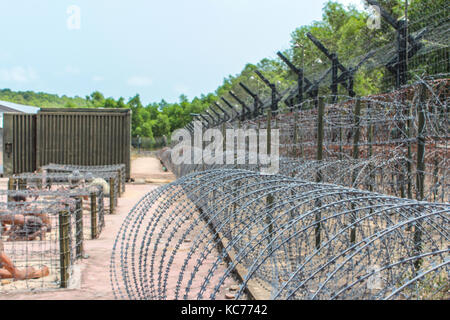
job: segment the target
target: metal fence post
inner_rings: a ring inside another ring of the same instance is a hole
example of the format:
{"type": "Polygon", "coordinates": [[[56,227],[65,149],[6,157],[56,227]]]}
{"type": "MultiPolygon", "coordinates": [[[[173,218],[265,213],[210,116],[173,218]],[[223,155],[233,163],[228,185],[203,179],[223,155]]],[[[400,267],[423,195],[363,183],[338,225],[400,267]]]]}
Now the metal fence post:
{"type": "MultiPolygon", "coordinates": [[[[361,100],[357,99],[355,108],[354,113],[354,132],[353,137],[354,135],[353,148],[353,158],[358,161],[359,157],[359,146],[360,132],[361,100]]],[[[350,242],[353,243],[356,241],[356,227],[352,226],[350,233],[350,242]]],[[[352,176],[352,187],[356,188],[355,184],[357,179],[357,169],[354,169],[352,176]]],[[[351,218],[351,225],[357,220],[352,211],[351,218]]],[[[356,208],[352,202],[352,209],[356,208]]]]}
{"type": "Polygon", "coordinates": [[[115,180],[114,178],[110,178],[109,184],[110,186],[110,214],[114,214],[115,212],[116,195],[115,192],[115,180]]]}
{"type": "MultiPolygon", "coordinates": [[[[13,191],[15,190],[16,184],[15,179],[11,177],[10,177],[8,181],[8,190],[13,191]]],[[[13,201],[12,196],[9,195],[8,198],[8,203],[13,201]]]]}
{"type": "Polygon", "coordinates": [[[371,159],[373,155],[373,126],[371,116],[371,110],[372,106],[371,102],[367,102],[368,123],[367,131],[368,151],[369,166],[368,164],[369,171],[369,181],[368,189],[369,191],[373,191],[373,186],[375,182],[375,177],[373,171],[373,167],[371,163],[371,159]]]}
{"type": "Polygon", "coordinates": [[[266,151],[267,149],[267,155],[269,156],[271,153],[271,128],[272,112],[269,110],[267,114],[267,128],[266,126],[267,132],[267,146],[266,151]]]}
{"type": "Polygon", "coordinates": [[[69,278],[70,257],[69,234],[70,236],[69,227],[70,219],[68,211],[63,211],[59,213],[59,227],[60,249],[60,276],[61,280],[60,285],[61,288],[68,288],[69,278]]]}
{"type": "MultiPolygon", "coordinates": [[[[317,133],[317,161],[323,161],[323,151],[324,129],[323,121],[324,113],[324,106],[325,108],[324,100],[321,96],[320,98],[315,98],[318,99],[318,110],[317,133]]],[[[317,250],[320,246],[321,240],[321,226],[320,222],[321,218],[321,213],[322,212],[318,211],[315,216],[316,225],[315,232],[315,241],[317,250]]],[[[323,182],[323,177],[320,168],[317,172],[316,182],[323,182]]],[[[321,207],[321,201],[319,198],[316,202],[316,206],[317,208],[321,207]]]]}
{"type": "Polygon", "coordinates": [[[97,226],[98,217],[97,216],[97,197],[95,193],[96,192],[92,192],[90,196],[91,206],[91,239],[96,239],[98,231],[97,226]]]}
{"type": "Polygon", "coordinates": [[[83,198],[79,196],[76,200],[76,255],[77,259],[81,258],[83,254],[84,249],[83,246],[83,198]]]}
{"type": "MultiPolygon", "coordinates": [[[[417,194],[416,196],[418,201],[423,201],[424,197],[425,167],[425,117],[426,87],[423,83],[420,88],[420,97],[418,115],[418,135],[417,139],[418,143],[417,158],[417,183],[417,194]]],[[[414,237],[414,250],[416,255],[420,254],[422,250],[422,233],[420,223],[416,222],[415,226],[414,237]]],[[[419,269],[422,263],[421,258],[414,262],[416,269],[419,269]]]]}
{"type": "MultiPolygon", "coordinates": [[[[323,158],[323,151],[324,129],[324,125],[323,121],[324,115],[324,102],[323,97],[319,98],[318,109],[317,131],[317,160],[322,162],[323,158]]],[[[319,169],[317,173],[317,177],[316,181],[318,182],[322,182],[323,180],[322,174],[320,170],[319,169]]]]}
{"type": "Polygon", "coordinates": [[[294,111],[294,131],[293,144],[294,144],[293,148],[293,152],[292,152],[294,157],[296,158],[298,153],[298,147],[297,149],[298,139],[298,128],[297,124],[298,120],[298,112],[294,111]]]}
{"type": "Polygon", "coordinates": [[[417,200],[422,201],[424,198],[424,190],[425,156],[425,112],[426,92],[426,88],[423,84],[420,89],[420,98],[418,114],[418,133],[417,142],[418,146],[417,155],[417,194],[416,196],[417,200]]]}
{"type": "MultiPolygon", "coordinates": [[[[273,110],[268,110],[267,115],[267,156],[270,156],[271,152],[271,128],[272,114],[273,110]]],[[[267,224],[270,224],[269,229],[269,236],[270,234],[269,242],[271,241],[273,233],[273,229],[272,220],[273,220],[272,215],[269,215],[266,220],[267,224]]],[[[273,196],[271,195],[272,194],[268,195],[266,199],[266,203],[269,211],[270,210],[271,210],[273,206],[274,200],[273,196]]]]}
{"type": "Polygon", "coordinates": [[[121,196],[122,194],[122,175],[120,170],[118,170],[118,196],[121,196]]]}
{"type": "MultiPolygon", "coordinates": [[[[222,128],[223,144],[223,152],[225,153],[226,151],[226,124],[224,123],[222,124],[222,128]]],[[[225,156],[225,154],[223,155],[225,156]]]]}

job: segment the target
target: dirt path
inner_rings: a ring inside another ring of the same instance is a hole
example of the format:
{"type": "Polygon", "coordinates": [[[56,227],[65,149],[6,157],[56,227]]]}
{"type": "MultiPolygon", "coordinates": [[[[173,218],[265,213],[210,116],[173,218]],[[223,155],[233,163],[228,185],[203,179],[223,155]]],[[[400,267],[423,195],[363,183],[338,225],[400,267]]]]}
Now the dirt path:
{"type": "Polygon", "coordinates": [[[78,273],[78,283],[74,289],[43,292],[32,292],[16,294],[0,294],[0,300],[17,300],[22,299],[45,300],[96,300],[115,299],[111,288],[109,268],[111,252],[116,235],[125,217],[136,203],[147,193],[157,188],[159,183],[172,181],[174,176],[170,173],[163,172],[162,167],[156,158],[139,158],[132,161],[132,177],[139,179],[155,180],[154,184],[127,184],[126,191],[119,200],[116,215],[105,215],[105,227],[99,239],[95,240],[86,240],[84,243],[85,253],[90,256],[77,265],[78,273]]]}
{"type": "Polygon", "coordinates": [[[138,158],[132,161],[132,171],[131,175],[137,182],[145,180],[149,183],[166,183],[175,180],[175,176],[170,172],[164,172],[159,160],[155,158],[149,157],[138,158]]]}

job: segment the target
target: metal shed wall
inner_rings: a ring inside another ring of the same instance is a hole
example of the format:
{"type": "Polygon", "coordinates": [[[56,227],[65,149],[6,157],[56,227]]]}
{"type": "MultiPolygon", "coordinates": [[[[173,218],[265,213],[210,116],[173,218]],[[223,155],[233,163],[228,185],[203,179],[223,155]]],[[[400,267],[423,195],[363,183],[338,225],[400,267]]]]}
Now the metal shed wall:
{"type": "MultiPolygon", "coordinates": [[[[81,165],[102,165],[125,164],[127,168],[127,179],[130,179],[131,133],[131,110],[127,109],[43,109],[36,115],[21,115],[15,114],[10,121],[10,113],[5,119],[5,139],[11,137],[13,149],[10,160],[14,164],[9,171],[6,164],[8,159],[4,152],[5,174],[21,173],[34,171],[41,166],[51,163],[81,165]],[[11,132],[8,137],[7,131],[11,132]]],[[[6,147],[6,139],[3,146],[6,147]]]]}
{"type": "Polygon", "coordinates": [[[36,170],[36,119],[36,115],[32,114],[14,113],[5,113],[4,116],[3,145],[3,157],[4,173],[8,175],[25,172],[32,172],[36,170]]]}
{"type": "Polygon", "coordinates": [[[37,167],[51,163],[81,165],[102,165],[125,164],[127,168],[127,179],[130,178],[131,119],[131,111],[127,109],[41,109],[37,116],[37,167]]]}

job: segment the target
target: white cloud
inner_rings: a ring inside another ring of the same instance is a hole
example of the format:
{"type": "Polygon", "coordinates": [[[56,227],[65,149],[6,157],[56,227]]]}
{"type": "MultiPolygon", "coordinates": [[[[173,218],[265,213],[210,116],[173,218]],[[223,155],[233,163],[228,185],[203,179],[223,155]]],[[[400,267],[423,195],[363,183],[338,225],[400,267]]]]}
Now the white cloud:
{"type": "Polygon", "coordinates": [[[69,15],[67,19],[67,28],[70,30],[80,30],[81,28],[81,8],[76,5],[72,5],[67,8],[67,14],[69,15]]]}
{"type": "Polygon", "coordinates": [[[132,76],[127,80],[127,84],[130,86],[139,87],[146,87],[151,86],[153,82],[151,78],[143,76],[132,76]]]}
{"type": "Polygon", "coordinates": [[[67,66],[66,66],[64,71],[69,74],[74,75],[79,75],[81,73],[79,68],[69,65],[67,66]]]}
{"type": "Polygon", "coordinates": [[[33,81],[37,79],[38,79],[38,75],[34,69],[30,67],[16,66],[16,67],[0,69],[0,80],[6,82],[14,82],[25,83],[33,81]]]}
{"type": "Polygon", "coordinates": [[[104,81],[104,77],[96,75],[97,76],[93,76],[92,79],[92,81],[97,82],[99,82],[104,81]]]}

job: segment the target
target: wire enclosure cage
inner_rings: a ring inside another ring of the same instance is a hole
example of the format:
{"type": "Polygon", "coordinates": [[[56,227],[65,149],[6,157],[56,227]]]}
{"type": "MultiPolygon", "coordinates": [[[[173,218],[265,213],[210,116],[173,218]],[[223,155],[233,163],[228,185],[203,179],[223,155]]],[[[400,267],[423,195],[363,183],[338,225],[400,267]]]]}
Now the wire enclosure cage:
{"type": "Polygon", "coordinates": [[[69,288],[73,274],[76,261],[82,258],[83,248],[83,229],[82,206],[80,199],[64,197],[53,194],[42,195],[41,193],[30,191],[2,191],[0,193],[0,246],[2,258],[0,262],[1,279],[0,293],[46,290],[60,288],[69,288]]]}
{"type": "Polygon", "coordinates": [[[46,171],[37,173],[25,173],[12,176],[8,182],[8,190],[0,191],[1,247],[0,275],[2,279],[0,293],[49,290],[59,288],[67,288],[77,281],[76,261],[84,257],[83,240],[98,239],[105,225],[105,212],[115,213],[119,196],[125,185],[121,186],[123,166],[117,166],[97,166],[96,170],[84,171],[77,167],[72,171],[62,168],[59,173],[54,165],[55,172],[46,171]]]}
{"type": "MultiPolygon", "coordinates": [[[[108,199],[107,203],[102,205],[103,209],[108,211],[110,214],[114,214],[117,206],[120,193],[119,178],[117,172],[111,172],[81,173],[79,172],[74,174],[72,173],[26,173],[14,175],[9,179],[9,189],[12,190],[16,189],[21,190],[25,189],[44,190],[55,190],[62,191],[77,188],[89,188],[95,186],[100,186],[102,189],[103,199],[108,199]]],[[[95,187],[94,192],[97,190],[95,187]]]]}
{"type": "Polygon", "coordinates": [[[119,188],[120,194],[124,193],[126,189],[126,165],[124,164],[113,165],[97,166],[86,166],[74,165],[52,164],[47,165],[43,166],[39,170],[45,173],[72,173],[76,171],[84,173],[106,173],[117,172],[119,176],[118,175],[119,188]]]}
{"type": "Polygon", "coordinates": [[[101,186],[94,185],[89,187],[70,189],[48,190],[40,190],[32,189],[18,190],[17,192],[30,199],[47,199],[51,201],[55,201],[58,199],[63,202],[67,199],[74,199],[79,202],[82,213],[82,225],[81,234],[84,239],[97,239],[101,234],[105,225],[105,215],[103,191],[101,186]]]}

